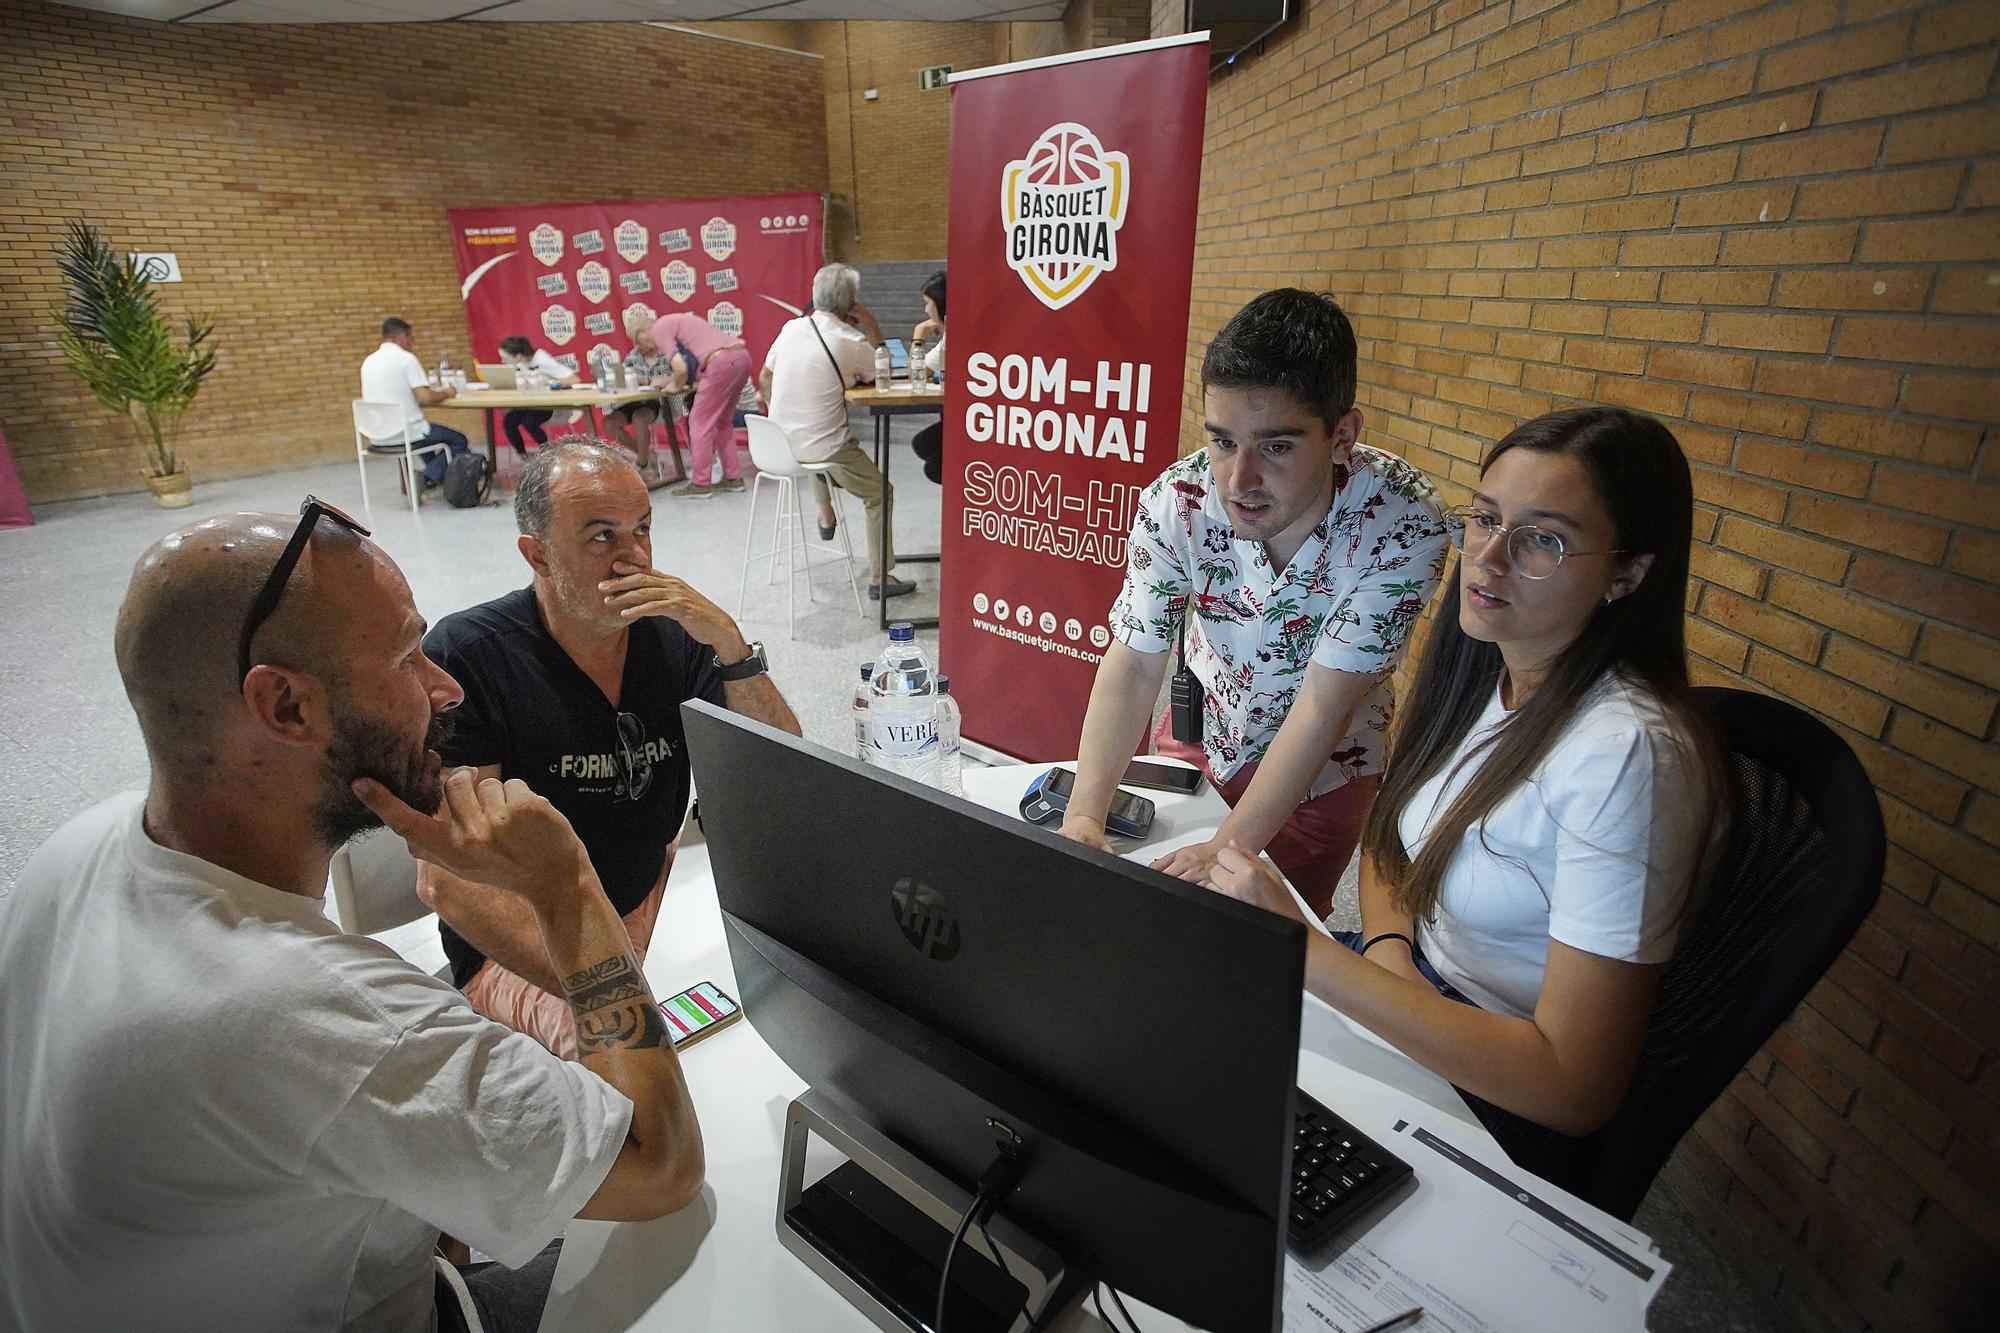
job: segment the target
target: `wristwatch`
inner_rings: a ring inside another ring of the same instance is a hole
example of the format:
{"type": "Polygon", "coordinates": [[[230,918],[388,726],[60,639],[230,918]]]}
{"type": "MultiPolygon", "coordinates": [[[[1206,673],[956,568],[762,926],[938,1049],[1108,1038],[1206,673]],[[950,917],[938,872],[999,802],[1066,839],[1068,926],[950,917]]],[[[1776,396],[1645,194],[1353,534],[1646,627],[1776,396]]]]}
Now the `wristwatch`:
{"type": "Polygon", "coordinates": [[[733,664],[724,664],[718,654],[716,661],[720,676],[725,682],[745,680],[766,672],[768,668],[763,645],[759,642],[751,642],[748,656],[733,664]]]}

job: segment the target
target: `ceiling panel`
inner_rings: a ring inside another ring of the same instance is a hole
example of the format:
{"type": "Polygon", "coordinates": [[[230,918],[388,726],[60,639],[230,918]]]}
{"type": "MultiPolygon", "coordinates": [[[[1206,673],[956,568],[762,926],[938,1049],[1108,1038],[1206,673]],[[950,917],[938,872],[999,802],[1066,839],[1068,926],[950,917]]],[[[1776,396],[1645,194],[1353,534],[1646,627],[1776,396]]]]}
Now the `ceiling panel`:
{"type": "Polygon", "coordinates": [[[490,22],[630,21],[688,21],[745,18],[780,20],[820,19],[930,21],[1060,19],[1065,7],[1063,0],[705,0],[435,0],[229,0],[217,5],[214,0],[71,0],[75,7],[138,18],[217,24],[467,21],[490,22]]]}

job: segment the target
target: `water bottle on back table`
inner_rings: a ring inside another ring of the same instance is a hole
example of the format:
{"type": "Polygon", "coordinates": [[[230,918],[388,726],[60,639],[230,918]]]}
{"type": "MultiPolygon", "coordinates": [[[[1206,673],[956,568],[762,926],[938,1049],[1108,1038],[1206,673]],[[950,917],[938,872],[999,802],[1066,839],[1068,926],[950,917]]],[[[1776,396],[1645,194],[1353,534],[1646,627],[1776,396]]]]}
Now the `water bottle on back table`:
{"type": "Polygon", "coordinates": [[[921,647],[916,643],[912,624],[899,622],[891,626],[889,643],[873,668],[867,713],[868,762],[931,786],[935,783],[939,752],[934,674],[921,647]]]}
{"type": "Polygon", "coordinates": [[[946,793],[963,796],[962,769],[961,712],[950,692],[950,678],[939,674],[936,684],[936,708],[939,745],[939,762],[936,786],[946,793]]]}
{"type": "Polygon", "coordinates": [[[875,662],[861,663],[859,670],[860,679],[854,694],[851,710],[855,732],[855,754],[864,764],[872,762],[870,752],[867,728],[871,677],[875,667],[875,662]]]}
{"type": "Polygon", "coordinates": [[[891,386],[893,374],[891,354],[886,346],[878,344],[875,349],[875,361],[874,386],[878,392],[887,392],[891,386]]]}
{"type": "Polygon", "coordinates": [[[924,342],[920,337],[912,340],[909,356],[909,381],[912,391],[922,392],[928,383],[929,369],[924,360],[925,351],[924,342]]]}

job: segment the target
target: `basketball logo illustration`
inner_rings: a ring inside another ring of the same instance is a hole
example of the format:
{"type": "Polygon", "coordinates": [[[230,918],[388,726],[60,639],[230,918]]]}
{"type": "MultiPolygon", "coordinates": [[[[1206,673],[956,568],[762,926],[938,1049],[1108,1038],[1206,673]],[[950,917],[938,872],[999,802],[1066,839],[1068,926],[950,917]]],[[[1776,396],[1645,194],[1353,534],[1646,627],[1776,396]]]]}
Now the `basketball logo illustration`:
{"type": "Polygon", "coordinates": [[[534,227],[530,233],[530,251],[535,258],[546,266],[551,266],[558,262],[564,251],[563,233],[551,224],[544,223],[534,227]]]}
{"type": "Polygon", "coordinates": [[[592,303],[601,303],[607,299],[612,289],[611,273],[603,264],[593,260],[580,268],[576,273],[576,285],[578,293],[592,303]]]}
{"type": "Polygon", "coordinates": [[[1006,235],[1007,261],[1037,298],[1051,309],[1061,309],[1086,291],[1099,274],[1116,268],[1116,236],[1123,223],[1130,194],[1130,162],[1124,153],[1105,149],[1090,128],[1065,121],[1045,130],[1023,158],[1010,162],[1003,172],[1001,210],[1006,235]]]}
{"type": "Polygon", "coordinates": [[[628,219],[619,223],[614,231],[614,247],[619,255],[629,263],[636,263],[644,257],[648,249],[648,236],[646,227],[634,219],[628,219]]]}

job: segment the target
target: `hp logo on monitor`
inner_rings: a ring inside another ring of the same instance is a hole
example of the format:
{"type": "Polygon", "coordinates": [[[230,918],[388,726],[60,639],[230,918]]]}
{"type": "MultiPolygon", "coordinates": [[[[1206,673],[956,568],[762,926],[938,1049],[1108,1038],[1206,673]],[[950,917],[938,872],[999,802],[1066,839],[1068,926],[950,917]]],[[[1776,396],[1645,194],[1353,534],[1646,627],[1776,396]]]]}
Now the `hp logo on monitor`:
{"type": "Polygon", "coordinates": [[[897,882],[891,893],[892,910],[902,934],[925,956],[940,961],[950,960],[958,952],[961,937],[956,921],[947,910],[940,895],[928,885],[904,877],[897,882]]]}

